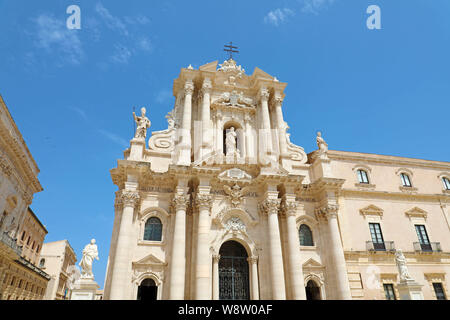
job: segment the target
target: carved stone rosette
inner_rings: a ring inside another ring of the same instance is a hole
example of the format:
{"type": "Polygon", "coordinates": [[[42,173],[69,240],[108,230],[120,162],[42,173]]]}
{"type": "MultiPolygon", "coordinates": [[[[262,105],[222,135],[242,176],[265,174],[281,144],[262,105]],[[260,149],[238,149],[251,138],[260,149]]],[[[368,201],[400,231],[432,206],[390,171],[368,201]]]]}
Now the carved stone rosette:
{"type": "Polygon", "coordinates": [[[175,194],[175,195],[172,201],[172,205],[176,211],[181,210],[186,210],[187,207],[190,201],[189,202],[190,198],[189,195],[185,194],[175,194]]]}
{"type": "Polygon", "coordinates": [[[205,209],[205,208],[209,210],[211,208],[213,199],[212,200],[212,195],[208,194],[196,193],[194,200],[195,201],[195,205],[199,208],[205,209]]]}
{"type": "Polygon", "coordinates": [[[262,213],[266,215],[274,214],[278,214],[278,212],[280,208],[281,199],[265,199],[259,206],[259,208],[262,213]]]}

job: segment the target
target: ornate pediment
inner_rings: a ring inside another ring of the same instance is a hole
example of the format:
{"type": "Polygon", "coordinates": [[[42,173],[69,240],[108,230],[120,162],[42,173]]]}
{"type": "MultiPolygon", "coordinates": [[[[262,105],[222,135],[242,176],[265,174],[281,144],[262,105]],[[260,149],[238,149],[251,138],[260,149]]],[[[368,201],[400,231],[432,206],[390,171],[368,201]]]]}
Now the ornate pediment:
{"type": "Polygon", "coordinates": [[[231,73],[238,77],[242,77],[243,74],[244,76],[245,70],[240,66],[242,65],[237,65],[235,60],[231,59],[225,61],[221,64],[219,64],[219,68],[216,70],[220,72],[231,73]]]}
{"type": "Polygon", "coordinates": [[[422,209],[418,208],[419,207],[415,207],[405,212],[406,215],[411,218],[412,217],[418,217],[426,219],[427,217],[427,212],[422,209]]]}
{"type": "Polygon", "coordinates": [[[145,257],[139,260],[132,263],[134,267],[135,266],[165,266],[168,264],[158,258],[152,254],[150,254],[145,257]]]}
{"type": "Polygon", "coordinates": [[[372,215],[383,216],[383,210],[380,208],[374,205],[370,205],[364,208],[360,209],[360,213],[365,216],[368,215],[372,215]]]}
{"type": "Polygon", "coordinates": [[[311,258],[304,263],[303,264],[303,270],[308,269],[320,269],[324,268],[324,266],[315,260],[311,258]]]}

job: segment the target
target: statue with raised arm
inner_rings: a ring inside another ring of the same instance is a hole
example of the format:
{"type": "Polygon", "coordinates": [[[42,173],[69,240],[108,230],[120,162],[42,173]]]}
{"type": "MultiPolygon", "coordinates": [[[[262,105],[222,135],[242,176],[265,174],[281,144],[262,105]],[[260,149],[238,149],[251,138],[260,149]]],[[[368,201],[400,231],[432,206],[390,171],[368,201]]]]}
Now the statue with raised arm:
{"type": "Polygon", "coordinates": [[[145,116],[146,112],[146,108],[144,107],[142,108],[141,109],[141,116],[136,116],[135,112],[133,112],[133,116],[135,121],[137,125],[136,133],[135,134],[135,138],[145,138],[147,133],[147,129],[151,126],[151,123],[149,119],[145,116]]]}
{"type": "Polygon", "coordinates": [[[236,154],[236,138],[237,136],[234,127],[232,127],[227,131],[226,136],[226,141],[225,139],[226,147],[226,156],[232,155],[232,156],[236,154]]]}
{"type": "Polygon", "coordinates": [[[319,150],[320,153],[323,154],[327,152],[328,150],[328,146],[324,139],[322,138],[320,130],[319,132],[318,130],[316,140],[319,150]]]}
{"type": "Polygon", "coordinates": [[[401,249],[397,249],[395,255],[396,263],[399,271],[400,281],[403,281],[412,280],[411,275],[410,277],[409,272],[406,265],[406,259],[404,255],[403,254],[401,249]]]}
{"type": "Polygon", "coordinates": [[[93,261],[94,259],[99,260],[98,253],[98,251],[95,239],[92,239],[90,243],[84,247],[82,254],[83,254],[82,260],[81,260],[79,264],[82,269],[81,272],[81,278],[86,278],[93,279],[94,277],[92,271],[92,267],[93,261]]]}

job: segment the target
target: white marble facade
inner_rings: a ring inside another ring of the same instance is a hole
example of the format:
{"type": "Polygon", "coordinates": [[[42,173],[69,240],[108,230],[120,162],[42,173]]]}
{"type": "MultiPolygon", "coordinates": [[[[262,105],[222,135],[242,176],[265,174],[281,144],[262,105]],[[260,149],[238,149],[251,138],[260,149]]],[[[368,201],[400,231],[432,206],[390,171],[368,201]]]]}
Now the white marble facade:
{"type": "MultiPolygon", "coordinates": [[[[150,123],[144,113],[136,119],[139,130],[124,153],[124,157],[111,172],[112,180],[119,189],[116,193],[115,214],[104,294],[104,299],[136,299],[144,294],[141,287],[146,283],[154,288],[153,297],[159,299],[218,299],[228,295],[224,291],[225,258],[220,253],[230,241],[236,241],[244,251],[240,261],[244,266],[246,280],[231,280],[245,282],[245,293],[233,293],[232,297],[246,297],[250,299],[306,299],[306,285],[313,282],[319,299],[371,298],[383,294],[382,285],[372,292],[359,288],[354,279],[357,272],[363,280],[364,272],[360,262],[367,255],[366,240],[371,240],[368,231],[352,238],[352,228],[368,228],[365,221],[356,219],[357,226],[346,217],[348,207],[360,214],[358,209],[387,200],[370,188],[356,187],[352,170],[346,170],[349,162],[353,167],[362,164],[371,169],[380,159],[372,160],[363,154],[359,157],[350,153],[331,151],[323,138],[318,134],[318,150],[307,155],[302,148],[291,142],[283,115],[284,90],[287,84],[257,68],[249,75],[231,59],[218,66],[216,61],[197,68],[183,68],[172,86],[176,104],[168,116],[168,129],[152,133],[147,142],[144,132],[150,123]],[[304,224],[311,230],[314,244],[300,247],[299,227],[304,224]],[[160,237],[147,238],[146,224],[159,220],[162,227],[160,237]],[[348,182],[353,193],[342,187],[348,182]]],[[[386,252],[380,256],[392,266],[386,273],[396,273],[396,264],[392,254],[386,252]]],[[[434,162],[425,170],[450,171],[449,163],[434,162]]],[[[387,167],[396,168],[401,161],[391,156],[387,167]]],[[[449,265],[445,258],[441,269],[434,272],[448,273],[449,265]]],[[[448,202],[448,194],[442,191],[438,201],[448,202]]],[[[449,236],[449,230],[438,230],[439,237],[449,236]]],[[[449,244],[442,243],[444,254],[449,251],[449,244]]],[[[410,200],[405,192],[403,201],[406,207],[410,200]]],[[[147,107],[147,116],[151,118],[151,107],[147,107]]],[[[303,120],[295,118],[294,124],[299,125],[303,120]]],[[[394,173],[391,181],[398,181],[394,173]]]]}

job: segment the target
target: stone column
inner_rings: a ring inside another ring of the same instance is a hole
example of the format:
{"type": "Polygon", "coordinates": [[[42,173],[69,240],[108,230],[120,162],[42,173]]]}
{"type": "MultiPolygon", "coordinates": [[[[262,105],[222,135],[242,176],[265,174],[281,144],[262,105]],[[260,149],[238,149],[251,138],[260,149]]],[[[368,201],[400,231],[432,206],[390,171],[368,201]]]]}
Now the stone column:
{"type": "Polygon", "coordinates": [[[248,164],[249,163],[251,158],[253,158],[252,145],[252,138],[251,125],[250,120],[251,122],[251,117],[249,114],[245,114],[244,117],[244,126],[245,124],[244,130],[245,130],[243,135],[245,142],[244,140],[245,150],[245,160],[248,164]]]}
{"type": "Polygon", "coordinates": [[[185,165],[189,166],[191,162],[191,133],[192,101],[192,96],[194,89],[194,85],[192,80],[187,80],[184,87],[185,95],[182,124],[180,137],[181,137],[180,153],[180,157],[178,161],[178,165],[185,165]]]}
{"type": "Polygon", "coordinates": [[[189,200],[189,195],[182,193],[178,193],[174,195],[173,204],[175,211],[175,219],[173,237],[173,243],[170,264],[170,268],[169,299],[174,300],[181,300],[185,299],[184,293],[185,285],[185,276],[186,258],[185,253],[186,231],[186,211],[189,200]]]}
{"type": "Polygon", "coordinates": [[[202,109],[201,113],[202,127],[202,136],[200,158],[203,159],[208,156],[211,151],[211,144],[212,134],[210,126],[210,92],[212,87],[211,82],[207,77],[203,82],[202,89],[203,98],[202,99],[202,109]]]}
{"type": "Polygon", "coordinates": [[[219,268],[218,266],[220,258],[220,255],[216,254],[217,255],[213,255],[213,274],[212,293],[212,299],[215,300],[219,300],[219,268]]]}
{"type": "Polygon", "coordinates": [[[217,115],[216,113],[216,139],[217,137],[216,144],[216,151],[219,156],[223,155],[223,127],[222,120],[223,118],[221,113],[218,113],[221,111],[218,111],[217,115]]]}
{"type": "Polygon", "coordinates": [[[117,203],[123,207],[122,212],[117,240],[113,265],[110,294],[110,300],[127,300],[131,298],[126,295],[130,283],[131,265],[130,257],[129,255],[135,236],[133,228],[133,218],[134,210],[140,199],[138,191],[123,190],[118,199],[116,199],[117,203]]]}
{"type": "Polygon", "coordinates": [[[195,268],[196,277],[195,298],[198,300],[211,300],[210,282],[211,280],[210,273],[210,262],[209,239],[210,226],[211,222],[210,220],[212,200],[212,196],[208,194],[197,193],[195,200],[199,210],[197,242],[196,261],[196,270],[195,268]]]}
{"type": "Polygon", "coordinates": [[[272,154],[273,150],[271,132],[270,118],[269,111],[268,102],[269,96],[269,92],[266,88],[262,88],[259,93],[260,94],[261,114],[261,120],[259,136],[260,142],[260,148],[259,152],[262,162],[265,163],[270,159],[270,155],[272,154]]]}
{"type": "Polygon", "coordinates": [[[275,111],[279,142],[280,150],[280,157],[284,157],[287,153],[286,129],[285,127],[284,118],[283,120],[282,106],[283,98],[280,93],[277,92],[273,100],[275,111]]]}
{"type": "Polygon", "coordinates": [[[337,217],[339,205],[328,205],[319,209],[319,213],[323,216],[325,216],[328,222],[329,242],[329,248],[332,260],[333,261],[331,266],[335,277],[335,299],[340,300],[347,300],[352,299],[350,290],[347,270],[344,253],[341,241],[337,217]]]}
{"type": "Polygon", "coordinates": [[[254,256],[248,258],[249,265],[251,272],[251,299],[254,300],[259,300],[259,289],[258,272],[258,268],[257,264],[258,258],[254,256]]]}
{"type": "Polygon", "coordinates": [[[268,217],[268,234],[270,253],[270,268],[271,272],[272,294],[272,299],[277,300],[285,300],[286,298],[283,261],[281,243],[278,219],[278,212],[281,199],[266,199],[262,204],[262,210],[268,217]]]}
{"type": "Polygon", "coordinates": [[[286,216],[287,228],[287,239],[289,267],[289,283],[288,285],[290,290],[291,298],[295,300],[306,300],[306,295],[303,274],[300,253],[300,249],[298,233],[296,226],[296,220],[295,218],[298,204],[295,200],[295,195],[291,199],[284,197],[282,205],[283,212],[286,216]]]}

